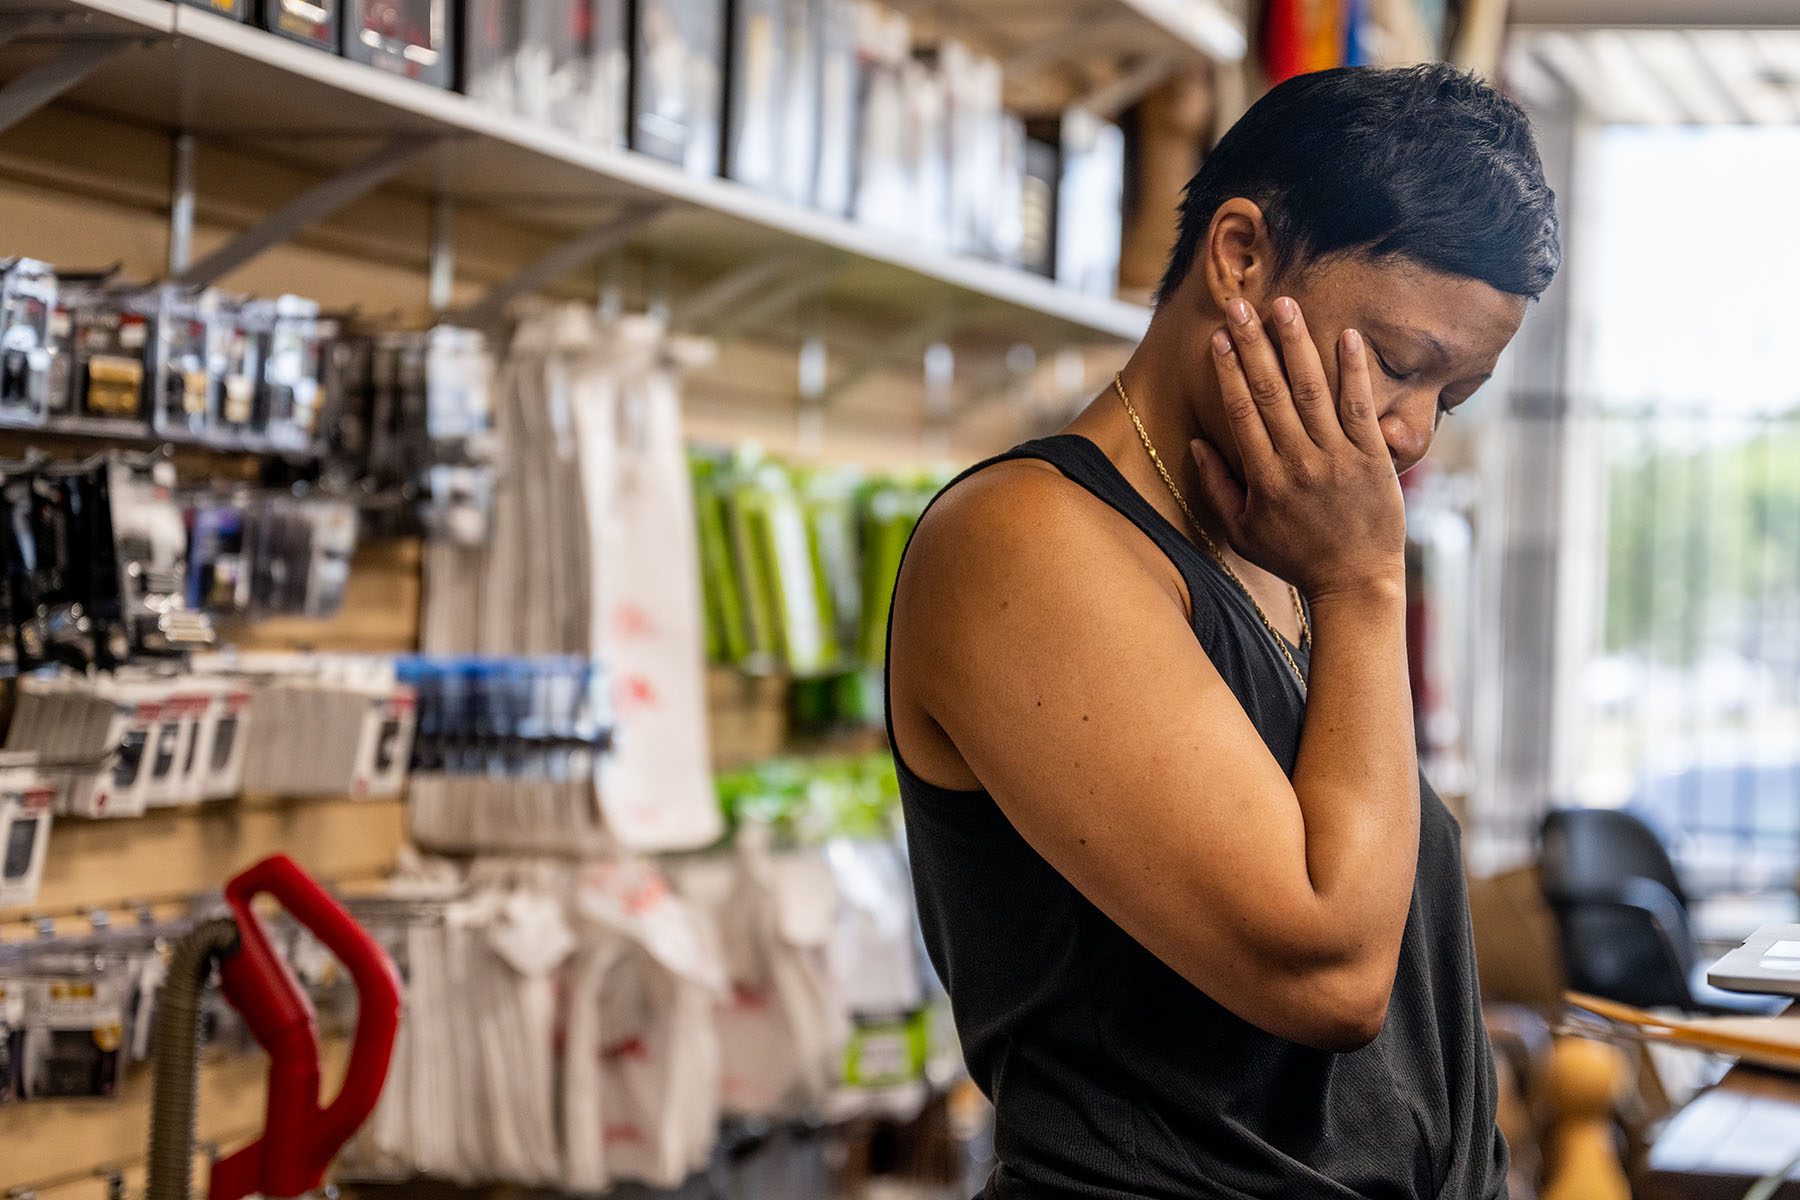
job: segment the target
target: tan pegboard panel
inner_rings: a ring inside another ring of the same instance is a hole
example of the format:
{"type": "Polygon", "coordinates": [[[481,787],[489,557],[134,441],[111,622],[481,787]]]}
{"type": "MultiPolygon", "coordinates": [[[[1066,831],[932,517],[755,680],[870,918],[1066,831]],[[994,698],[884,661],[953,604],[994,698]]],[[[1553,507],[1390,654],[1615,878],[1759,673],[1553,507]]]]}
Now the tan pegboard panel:
{"type": "MultiPolygon", "coordinates": [[[[39,1192],[41,1200],[105,1200],[104,1172],[125,1169],[128,1187],[135,1180],[140,1188],[148,1138],[147,1116],[153,1078],[147,1064],[130,1068],[115,1097],[36,1101],[0,1106],[0,1193],[23,1187],[39,1192]]],[[[261,1130],[266,1090],[265,1061],[259,1056],[220,1056],[201,1063],[197,1144],[211,1143],[229,1152],[261,1130]]],[[[347,1056],[347,1042],[328,1038],[322,1046],[323,1096],[335,1094],[347,1056]]],[[[197,1170],[195,1195],[205,1195],[205,1171],[197,1170]]]]}

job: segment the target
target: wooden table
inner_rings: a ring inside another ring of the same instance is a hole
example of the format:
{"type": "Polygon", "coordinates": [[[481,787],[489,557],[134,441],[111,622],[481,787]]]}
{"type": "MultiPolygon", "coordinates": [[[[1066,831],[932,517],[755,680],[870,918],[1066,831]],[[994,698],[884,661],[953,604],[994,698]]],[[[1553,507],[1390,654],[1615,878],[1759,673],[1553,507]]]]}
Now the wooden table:
{"type": "MultiPolygon", "coordinates": [[[[1759,1178],[1779,1170],[1800,1154],[1800,1077],[1741,1065],[1731,1069],[1719,1084],[1699,1094],[1671,1118],[1650,1149],[1646,1200],[1739,1200],[1759,1178]]],[[[1774,1195],[1779,1200],[1800,1200],[1800,1167],[1796,1167],[1774,1195]]]]}

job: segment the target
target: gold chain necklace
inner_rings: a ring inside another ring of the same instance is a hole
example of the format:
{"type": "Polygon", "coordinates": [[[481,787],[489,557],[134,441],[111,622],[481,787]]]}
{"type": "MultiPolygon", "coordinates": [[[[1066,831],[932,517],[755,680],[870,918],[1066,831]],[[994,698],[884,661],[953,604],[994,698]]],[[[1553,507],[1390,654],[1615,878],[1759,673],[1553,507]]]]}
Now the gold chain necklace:
{"type": "MultiPolygon", "coordinates": [[[[1306,679],[1286,640],[1275,627],[1258,601],[1224,557],[1216,542],[1198,521],[1161,458],[1122,383],[1122,373],[1115,373],[1113,384],[1135,428],[1149,457],[1169,491],[1210,555],[1249,601],[1297,680],[1303,696],[1306,692],[1306,679]]],[[[1289,583],[1288,588],[1300,626],[1302,647],[1310,644],[1310,627],[1300,595],[1293,585],[1289,583]]]]}

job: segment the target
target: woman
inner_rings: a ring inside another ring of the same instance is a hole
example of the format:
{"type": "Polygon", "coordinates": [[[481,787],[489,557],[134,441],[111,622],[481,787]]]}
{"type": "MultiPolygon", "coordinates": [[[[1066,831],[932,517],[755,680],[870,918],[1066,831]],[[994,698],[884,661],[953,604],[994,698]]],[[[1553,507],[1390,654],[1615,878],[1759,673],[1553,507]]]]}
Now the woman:
{"type": "Polygon", "coordinates": [[[1506,1148],[1495,1127],[1493,1073],[1480,1013],[1456,823],[1417,773],[1404,647],[1403,508],[1397,476],[1424,457],[1438,423],[1481,385],[1560,262],[1554,206],[1524,114],[1474,78],[1437,66],[1398,70],[1346,69],[1295,78],[1272,90],[1225,136],[1187,190],[1176,249],[1148,333],[1116,380],[1062,431],[975,467],[943,492],[917,528],[897,585],[890,635],[889,717],[927,946],[949,993],[971,1073],[995,1103],[998,1160],[987,1197],[1489,1197],[1505,1195],[1506,1148]]]}

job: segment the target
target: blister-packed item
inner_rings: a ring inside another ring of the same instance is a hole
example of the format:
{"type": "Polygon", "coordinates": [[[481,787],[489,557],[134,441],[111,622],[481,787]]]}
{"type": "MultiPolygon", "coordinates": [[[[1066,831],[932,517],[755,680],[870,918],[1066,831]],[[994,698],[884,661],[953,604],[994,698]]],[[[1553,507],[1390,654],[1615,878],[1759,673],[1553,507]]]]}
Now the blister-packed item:
{"type": "Polygon", "coordinates": [[[528,6],[513,0],[463,0],[462,16],[461,90],[470,97],[505,112],[517,112],[519,77],[518,58],[523,38],[522,28],[528,6]]]}
{"type": "Polygon", "coordinates": [[[693,175],[716,175],[720,162],[721,75],[724,58],[724,0],[632,0],[631,106],[630,145],[637,150],[679,165],[693,175]]]}
{"type": "Polygon", "coordinates": [[[515,110],[529,120],[567,130],[589,145],[620,146],[625,142],[629,62],[626,0],[545,0],[518,6],[523,24],[516,61],[517,79],[515,110]]]}
{"type": "Polygon", "coordinates": [[[24,999],[22,1028],[15,1036],[15,1072],[20,1100],[31,1100],[62,1097],[93,1097],[114,1095],[122,1073],[128,1004],[128,981],[123,970],[94,971],[90,959],[32,966],[21,983],[24,999]]]}
{"type": "Polygon", "coordinates": [[[262,432],[276,449],[303,451],[313,446],[318,432],[323,399],[324,357],[322,351],[323,330],[316,302],[286,294],[275,299],[246,302],[239,318],[246,330],[258,341],[262,374],[256,410],[262,432]]]}
{"type": "Polygon", "coordinates": [[[451,87],[455,49],[455,23],[450,0],[345,0],[343,54],[350,59],[423,83],[442,88],[451,87]]]}
{"type": "Polygon", "coordinates": [[[27,424],[41,423],[48,411],[53,350],[52,316],[56,309],[57,284],[54,272],[47,264],[24,258],[0,260],[0,422],[27,424]]]}
{"type": "Polygon", "coordinates": [[[216,423],[227,336],[219,327],[220,318],[216,293],[166,286],[156,291],[155,315],[150,352],[151,418],[157,433],[167,436],[204,437],[216,423]]]}
{"type": "Polygon", "coordinates": [[[182,511],[173,494],[174,466],[166,458],[137,463],[116,457],[108,461],[108,486],[124,622],[133,652],[158,656],[208,647],[216,640],[209,615],[187,607],[187,530],[182,511]]]}
{"type": "Polygon", "coordinates": [[[136,422],[144,419],[147,366],[152,320],[142,305],[121,294],[91,287],[72,296],[68,304],[71,317],[71,411],[94,418],[136,422]]]}
{"type": "Polygon", "coordinates": [[[975,52],[961,42],[947,40],[939,46],[937,57],[948,105],[947,130],[949,149],[947,190],[949,239],[952,250],[1005,261],[1008,237],[1004,227],[1005,193],[1001,176],[1005,168],[1002,71],[997,59],[975,52]]]}
{"type": "Polygon", "coordinates": [[[259,24],[270,32],[337,54],[340,49],[342,0],[257,0],[259,24]]]}
{"type": "Polygon", "coordinates": [[[0,484],[0,500],[11,531],[7,588],[16,643],[16,667],[27,671],[48,663],[59,663],[78,669],[109,668],[129,651],[109,498],[109,464],[102,462],[67,468],[50,465],[8,474],[0,484]]]}
{"type": "Polygon", "coordinates": [[[18,760],[24,756],[6,755],[11,761],[0,761],[0,908],[20,907],[35,903],[42,876],[53,817],[52,808],[54,789],[34,768],[18,760]]]}

